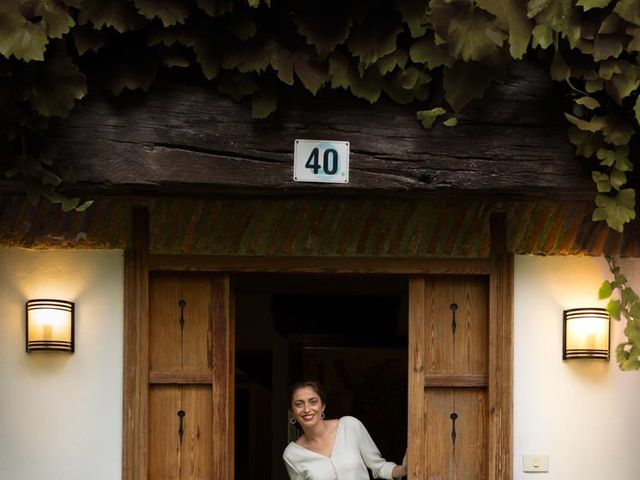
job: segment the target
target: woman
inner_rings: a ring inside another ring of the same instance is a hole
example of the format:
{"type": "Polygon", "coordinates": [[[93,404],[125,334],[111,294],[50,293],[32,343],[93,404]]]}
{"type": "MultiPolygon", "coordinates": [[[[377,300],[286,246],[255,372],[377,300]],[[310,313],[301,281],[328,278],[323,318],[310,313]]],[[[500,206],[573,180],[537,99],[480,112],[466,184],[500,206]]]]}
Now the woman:
{"type": "Polygon", "coordinates": [[[324,391],[319,383],[310,380],[293,384],[290,390],[290,408],[293,421],[297,422],[304,433],[294,442],[289,443],[282,455],[291,480],[369,480],[367,467],[372,470],[374,477],[388,479],[407,476],[406,455],[401,465],[385,461],[362,423],[354,417],[346,416],[339,419],[325,420],[324,413],[326,402],[324,391]]]}

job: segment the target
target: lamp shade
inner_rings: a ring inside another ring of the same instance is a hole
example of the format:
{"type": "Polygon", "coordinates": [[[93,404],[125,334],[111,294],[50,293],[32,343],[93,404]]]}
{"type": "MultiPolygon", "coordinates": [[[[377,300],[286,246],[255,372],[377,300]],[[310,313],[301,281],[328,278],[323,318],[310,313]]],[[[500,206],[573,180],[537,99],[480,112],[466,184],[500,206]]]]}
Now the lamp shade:
{"type": "Polygon", "coordinates": [[[610,318],[605,308],[577,308],[563,311],[563,359],[586,358],[593,358],[609,360],[610,342],[610,318]]]}
{"type": "Polygon", "coordinates": [[[52,299],[34,299],[26,302],[26,352],[45,350],[74,352],[74,303],[68,301],[52,299]]]}

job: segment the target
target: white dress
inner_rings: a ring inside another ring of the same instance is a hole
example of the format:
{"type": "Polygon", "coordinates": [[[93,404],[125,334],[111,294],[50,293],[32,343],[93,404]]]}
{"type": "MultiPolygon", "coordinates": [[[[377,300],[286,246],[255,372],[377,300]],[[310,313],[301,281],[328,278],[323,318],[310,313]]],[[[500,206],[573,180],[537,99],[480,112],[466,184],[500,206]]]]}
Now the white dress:
{"type": "Polygon", "coordinates": [[[375,478],[391,479],[395,463],[385,461],[363,424],[358,419],[348,416],[340,417],[332,452],[330,458],[307,449],[294,442],[289,443],[284,452],[283,457],[290,480],[369,480],[367,467],[371,469],[375,478]]]}

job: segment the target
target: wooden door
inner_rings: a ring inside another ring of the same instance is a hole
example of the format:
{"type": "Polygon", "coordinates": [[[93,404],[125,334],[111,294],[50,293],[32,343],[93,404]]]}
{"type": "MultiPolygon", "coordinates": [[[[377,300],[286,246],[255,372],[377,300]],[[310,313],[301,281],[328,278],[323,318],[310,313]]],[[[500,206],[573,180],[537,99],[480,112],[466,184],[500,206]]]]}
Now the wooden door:
{"type": "Polygon", "coordinates": [[[452,276],[448,277],[418,277],[411,279],[409,293],[409,480],[480,480],[488,478],[488,404],[487,400],[488,374],[489,277],[452,276]]]}
{"type": "Polygon", "coordinates": [[[151,273],[149,285],[149,367],[148,414],[148,478],[154,480],[216,480],[233,478],[233,370],[234,366],[233,305],[228,274],[171,273],[151,273]]]}

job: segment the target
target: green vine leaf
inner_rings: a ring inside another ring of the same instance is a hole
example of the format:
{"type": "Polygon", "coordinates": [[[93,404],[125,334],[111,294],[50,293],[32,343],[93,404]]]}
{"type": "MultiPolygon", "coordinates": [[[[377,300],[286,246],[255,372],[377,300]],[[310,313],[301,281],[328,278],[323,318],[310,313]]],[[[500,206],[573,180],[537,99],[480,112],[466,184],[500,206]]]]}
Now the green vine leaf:
{"type": "Polygon", "coordinates": [[[0,2],[0,54],[7,58],[13,55],[16,59],[28,61],[44,59],[44,53],[48,40],[45,29],[41,21],[37,23],[30,22],[20,11],[18,2],[9,0],[0,2]]]}
{"type": "Polygon", "coordinates": [[[532,30],[532,23],[527,16],[527,7],[526,3],[520,0],[477,0],[478,6],[495,15],[503,31],[508,32],[511,57],[515,59],[521,59],[527,50],[531,38],[532,30]]]}
{"type": "Polygon", "coordinates": [[[197,0],[198,7],[205,11],[209,16],[216,17],[224,15],[233,11],[234,9],[234,4],[233,0],[197,0]]]}
{"type": "Polygon", "coordinates": [[[294,13],[293,21],[301,35],[305,37],[308,43],[315,46],[319,55],[326,56],[338,46],[344,43],[347,39],[353,24],[353,10],[344,2],[335,0],[319,2],[302,2],[298,11],[294,13]]]}
{"type": "Polygon", "coordinates": [[[72,37],[79,55],[84,55],[86,52],[91,51],[96,52],[105,45],[107,41],[107,37],[104,31],[94,29],[88,25],[77,26],[73,31],[72,37]]]}
{"type": "Polygon", "coordinates": [[[422,126],[426,129],[430,129],[433,125],[439,116],[447,112],[446,110],[440,107],[439,107],[428,110],[422,111],[418,111],[416,115],[417,119],[422,122],[422,126]]]}
{"type": "Polygon", "coordinates": [[[179,24],[184,24],[189,15],[189,5],[183,0],[132,0],[140,13],[150,20],[154,20],[155,18],[159,18],[164,26],[169,26],[179,24]]]}
{"type": "Polygon", "coordinates": [[[380,58],[393,52],[396,48],[397,37],[403,30],[401,22],[397,15],[384,15],[376,10],[371,10],[362,22],[353,26],[346,44],[353,55],[359,57],[361,63],[366,66],[376,62],[380,58]]]}
{"type": "Polygon", "coordinates": [[[614,12],[618,14],[621,18],[631,23],[636,25],[640,25],[640,6],[636,0],[618,0],[614,9],[614,12]]]}
{"type": "Polygon", "coordinates": [[[600,194],[596,196],[595,202],[597,207],[594,211],[592,217],[593,221],[598,221],[605,220],[609,227],[619,232],[623,232],[624,225],[635,218],[635,191],[632,189],[624,189],[617,192],[615,198],[600,194]]]}
{"type": "Polygon", "coordinates": [[[592,174],[592,178],[597,187],[597,191],[601,193],[607,193],[611,191],[612,186],[608,174],[602,172],[594,171],[592,174]]]}
{"type": "Polygon", "coordinates": [[[257,93],[252,96],[252,118],[257,119],[262,119],[266,118],[276,111],[277,107],[277,92],[275,88],[271,87],[272,88],[262,88],[257,93]]]}
{"type": "Polygon", "coordinates": [[[32,81],[22,86],[20,90],[21,96],[24,100],[29,102],[33,110],[44,116],[66,116],[71,110],[77,101],[84,97],[87,91],[86,79],[72,59],[64,50],[62,45],[58,44],[47,52],[46,61],[38,65],[32,81]]]}
{"type": "Polygon", "coordinates": [[[396,0],[396,8],[400,13],[404,22],[408,25],[410,33],[413,38],[417,38],[421,37],[425,34],[427,29],[426,26],[428,22],[427,13],[429,0],[396,0]]]}
{"type": "Polygon", "coordinates": [[[444,68],[443,82],[446,100],[456,113],[461,111],[471,100],[482,97],[486,90],[497,77],[496,72],[488,69],[482,64],[474,62],[469,63],[459,61],[451,68],[444,68]]]}
{"type": "Polygon", "coordinates": [[[600,107],[601,107],[601,105],[598,101],[598,100],[590,96],[584,96],[575,100],[576,104],[584,106],[589,109],[594,110],[600,107]]]}
{"type": "Polygon", "coordinates": [[[431,71],[443,65],[450,67],[455,64],[455,59],[449,55],[446,49],[441,46],[436,44],[435,39],[430,35],[426,35],[411,45],[409,53],[412,62],[426,64],[431,71]]]}
{"type": "Polygon", "coordinates": [[[401,69],[405,68],[409,59],[409,55],[407,51],[402,48],[398,48],[391,53],[379,59],[377,63],[378,69],[381,74],[384,75],[391,72],[397,68],[401,69]]]}
{"type": "Polygon", "coordinates": [[[609,281],[605,280],[601,285],[600,290],[599,288],[598,298],[602,300],[608,298],[612,295],[613,291],[611,284],[609,281]]]}
{"type": "Polygon", "coordinates": [[[133,90],[140,89],[144,91],[148,90],[156,78],[159,62],[156,58],[151,57],[143,58],[133,55],[124,58],[107,73],[104,80],[105,85],[112,94],[118,96],[124,89],[133,90]]]}
{"type": "Polygon", "coordinates": [[[583,7],[585,12],[591,9],[596,8],[605,8],[612,0],[578,0],[576,5],[583,7]]]}
{"type": "Polygon", "coordinates": [[[96,28],[108,27],[112,27],[117,31],[121,33],[128,31],[139,30],[147,24],[147,20],[141,15],[137,11],[133,3],[126,0],[109,0],[107,3],[102,0],[84,0],[82,9],[79,18],[79,24],[85,24],[91,21],[96,28]]]}
{"type": "Polygon", "coordinates": [[[447,42],[449,54],[466,62],[482,60],[491,55],[503,44],[507,37],[505,33],[497,28],[492,15],[479,8],[474,8],[470,3],[453,0],[449,3],[445,0],[431,0],[431,19],[437,34],[447,42]]]}

